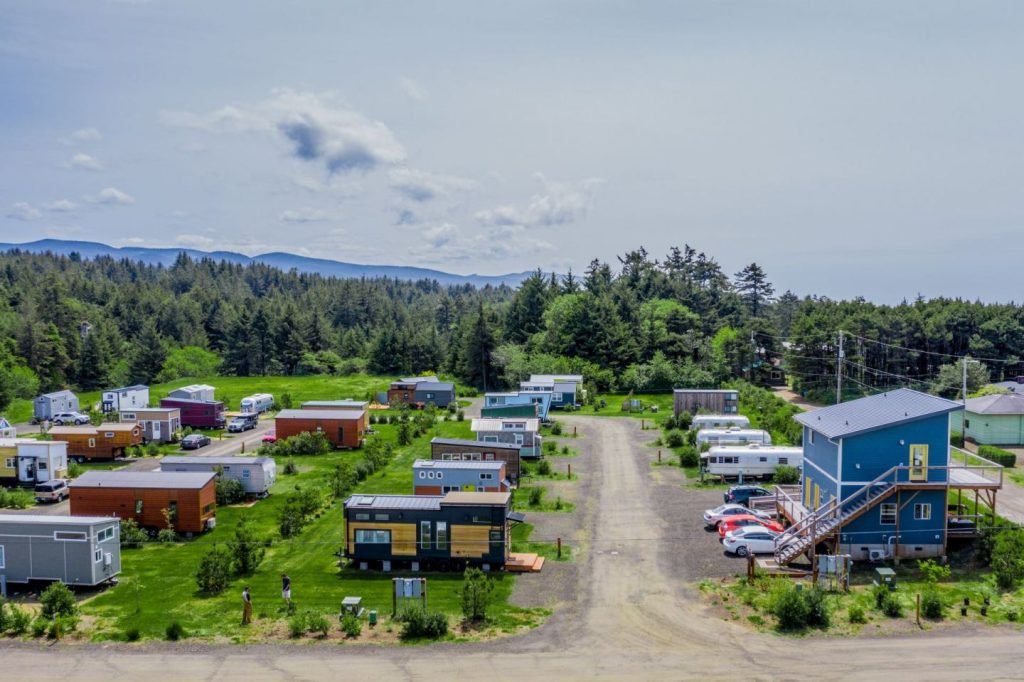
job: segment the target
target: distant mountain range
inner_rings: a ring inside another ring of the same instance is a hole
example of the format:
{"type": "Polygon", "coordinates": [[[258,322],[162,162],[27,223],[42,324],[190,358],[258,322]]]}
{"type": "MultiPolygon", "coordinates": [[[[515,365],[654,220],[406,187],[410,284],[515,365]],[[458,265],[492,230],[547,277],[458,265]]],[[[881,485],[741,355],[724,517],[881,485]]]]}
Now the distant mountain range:
{"type": "Polygon", "coordinates": [[[356,264],[279,252],[251,256],[225,251],[206,252],[193,249],[179,248],[116,247],[94,242],[46,239],[22,244],[0,243],[0,251],[4,252],[16,249],[33,253],[50,252],[59,255],[78,254],[84,258],[92,259],[101,256],[139,261],[149,264],[172,265],[180,252],[196,259],[208,258],[241,264],[260,263],[286,270],[294,269],[302,273],[311,273],[340,278],[387,278],[415,281],[424,279],[435,280],[443,285],[456,285],[471,284],[478,287],[487,285],[498,286],[505,284],[516,287],[531,273],[527,272],[491,276],[479,275],[459,275],[430,269],[401,266],[356,264]]]}

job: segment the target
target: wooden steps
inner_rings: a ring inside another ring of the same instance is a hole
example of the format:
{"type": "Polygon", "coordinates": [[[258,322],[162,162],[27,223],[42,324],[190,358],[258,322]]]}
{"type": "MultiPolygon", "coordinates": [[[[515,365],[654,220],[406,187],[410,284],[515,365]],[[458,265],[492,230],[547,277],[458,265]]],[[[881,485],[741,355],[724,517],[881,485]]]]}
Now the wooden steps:
{"type": "Polygon", "coordinates": [[[541,572],[545,561],[544,557],[538,555],[533,553],[510,553],[505,565],[506,572],[541,572]]]}

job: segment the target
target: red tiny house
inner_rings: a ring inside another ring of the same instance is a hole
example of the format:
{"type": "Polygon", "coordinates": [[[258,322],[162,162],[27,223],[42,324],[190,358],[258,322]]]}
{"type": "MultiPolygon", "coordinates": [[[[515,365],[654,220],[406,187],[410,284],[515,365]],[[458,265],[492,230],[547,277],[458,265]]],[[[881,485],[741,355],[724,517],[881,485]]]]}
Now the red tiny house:
{"type": "Polygon", "coordinates": [[[352,449],[361,447],[365,430],[366,409],[329,409],[325,410],[309,409],[286,409],[279,412],[275,418],[275,433],[278,440],[305,433],[323,433],[334,448],[352,449]]]}
{"type": "Polygon", "coordinates": [[[159,405],[164,408],[176,408],[180,410],[181,418],[180,422],[182,427],[213,429],[223,428],[225,424],[225,409],[222,401],[193,400],[178,398],[163,398],[159,405]]]}
{"type": "Polygon", "coordinates": [[[164,509],[172,511],[174,529],[180,533],[198,533],[214,526],[216,514],[215,474],[196,472],[159,472],[89,471],[70,483],[70,512],[72,516],[116,516],[122,519],[133,519],[143,528],[161,529],[165,527],[164,509]]]}

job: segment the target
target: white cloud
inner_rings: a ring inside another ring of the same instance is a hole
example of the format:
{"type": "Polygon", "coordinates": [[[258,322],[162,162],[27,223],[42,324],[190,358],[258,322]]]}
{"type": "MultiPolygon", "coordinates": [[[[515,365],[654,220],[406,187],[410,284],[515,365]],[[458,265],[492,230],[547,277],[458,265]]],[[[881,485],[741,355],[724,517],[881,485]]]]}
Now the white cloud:
{"type": "Polygon", "coordinates": [[[192,234],[181,234],[176,237],[175,244],[183,247],[209,250],[215,243],[214,239],[202,235],[192,234]]]}
{"type": "Polygon", "coordinates": [[[474,215],[482,225],[495,226],[548,227],[572,223],[584,217],[588,211],[593,199],[593,189],[602,183],[600,179],[594,178],[575,183],[557,183],[548,181],[539,173],[536,178],[543,184],[543,191],[533,195],[525,206],[504,205],[491,209],[479,211],[474,215]]]}
{"type": "Polygon", "coordinates": [[[140,237],[130,237],[126,238],[116,239],[111,242],[112,245],[120,247],[127,246],[140,246],[146,244],[146,240],[140,237]]]}
{"type": "Polygon", "coordinates": [[[90,155],[83,153],[76,153],[65,165],[65,167],[96,171],[104,169],[102,165],[97,159],[90,155]]]}
{"type": "Polygon", "coordinates": [[[470,191],[478,187],[478,183],[471,179],[448,175],[439,174],[407,168],[394,169],[390,174],[390,186],[410,200],[418,202],[425,202],[457,192],[470,191]]]}
{"type": "Polygon", "coordinates": [[[107,187],[102,190],[96,195],[85,196],[85,199],[91,203],[96,203],[110,205],[129,205],[135,203],[135,199],[126,193],[114,187],[107,187]]]}
{"type": "Polygon", "coordinates": [[[12,205],[6,214],[8,218],[23,221],[29,221],[37,219],[42,216],[42,212],[28,202],[17,202],[12,205]]]}
{"type": "Polygon", "coordinates": [[[301,160],[322,163],[330,173],[373,169],[379,166],[399,163],[405,159],[406,152],[387,126],[333,101],[332,95],[279,89],[268,100],[250,107],[229,105],[207,114],[184,112],[162,112],[159,119],[165,125],[214,133],[237,133],[248,132],[278,135],[290,144],[292,155],[301,160]]]}
{"type": "Polygon", "coordinates": [[[484,233],[465,237],[457,226],[445,222],[431,225],[422,231],[421,236],[431,248],[425,251],[421,247],[410,249],[410,253],[424,262],[439,263],[506,260],[554,250],[554,246],[547,241],[531,237],[523,226],[502,226],[490,228],[484,233]]]}
{"type": "Polygon", "coordinates": [[[62,143],[69,146],[81,143],[94,142],[99,142],[102,138],[100,132],[95,128],[89,127],[76,130],[68,137],[59,139],[62,143]]]}
{"type": "Polygon", "coordinates": [[[51,212],[70,212],[77,208],[77,204],[67,199],[61,199],[52,202],[44,207],[51,212]]]}
{"type": "Polygon", "coordinates": [[[279,221],[290,223],[298,223],[321,222],[328,220],[329,216],[327,212],[319,209],[315,209],[308,207],[304,207],[299,209],[291,209],[283,211],[279,216],[279,221]]]}
{"type": "Polygon", "coordinates": [[[458,227],[450,223],[445,222],[430,226],[422,232],[422,235],[429,245],[434,248],[440,248],[445,246],[452,242],[459,234],[458,227]]]}
{"type": "Polygon", "coordinates": [[[409,99],[415,102],[422,102],[426,100],[428,95],[419,83],[408,77],[402,77],[399,81],[399,87],[405,96],[409,99]]]}

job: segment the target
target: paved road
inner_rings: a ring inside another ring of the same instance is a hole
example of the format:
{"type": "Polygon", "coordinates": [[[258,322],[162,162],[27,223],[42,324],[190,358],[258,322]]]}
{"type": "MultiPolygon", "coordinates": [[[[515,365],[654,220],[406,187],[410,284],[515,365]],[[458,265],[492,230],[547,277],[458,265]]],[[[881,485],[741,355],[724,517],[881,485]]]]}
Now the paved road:
{"type": "Polygon", "coordinates": [[[959,629],[954,632],[885,637],[791,639],[753,633],[709,614],[688,585],[701,576],[686,575],[670,554],[665,539],[673,530],[672,519],[662,518],[648,501],[657,482],[650,472],[635,420],[588,417],[565,417],[593,440],[599,463],[596,499],[583,502],[584,521],[592,536],[581,559],[579,600],[556,613],[546,625],[521,637],[488,643],[426,647],[288,646],[233,647],[157,644],[138,647],[123,645],[46,646],[0,643],[0,680],[52,680],[52,670],[61,670],[62,677],[84,680],[312,680],[357,679],[492,680],[661,679],[872,679],[883,676],[903,680],[1021,679],[1021,668],[1016,656],[1024,637],[1012,629],[959,629]]]}

